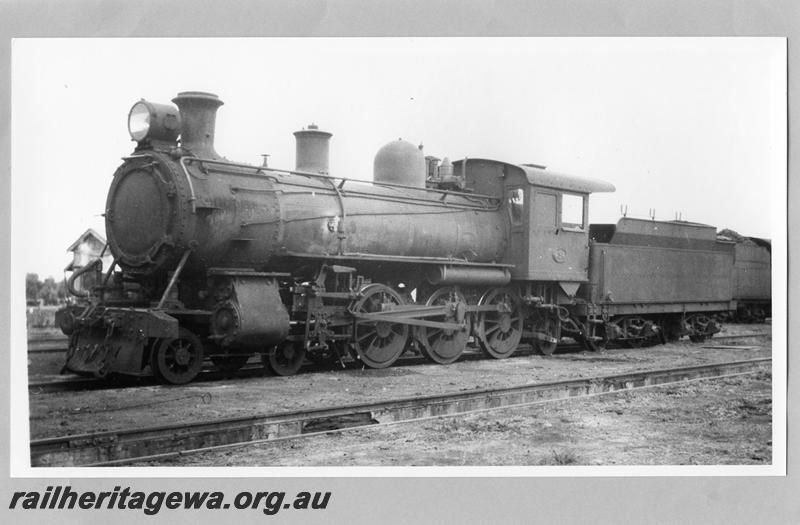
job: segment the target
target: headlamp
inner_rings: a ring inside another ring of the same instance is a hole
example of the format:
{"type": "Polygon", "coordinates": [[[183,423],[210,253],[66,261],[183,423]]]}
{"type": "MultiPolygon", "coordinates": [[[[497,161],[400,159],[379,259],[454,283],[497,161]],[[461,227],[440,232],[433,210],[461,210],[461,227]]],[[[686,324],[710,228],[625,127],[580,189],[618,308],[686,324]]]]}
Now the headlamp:
{"type": "Polygon", "coordinates": [[[154,104],[143,99],[133,105],[128,115],[128,130],[132,139],[140,143],[147,140],[175,142],[180,132],[180,117],[177,107],[167,104],[154,104]]]}

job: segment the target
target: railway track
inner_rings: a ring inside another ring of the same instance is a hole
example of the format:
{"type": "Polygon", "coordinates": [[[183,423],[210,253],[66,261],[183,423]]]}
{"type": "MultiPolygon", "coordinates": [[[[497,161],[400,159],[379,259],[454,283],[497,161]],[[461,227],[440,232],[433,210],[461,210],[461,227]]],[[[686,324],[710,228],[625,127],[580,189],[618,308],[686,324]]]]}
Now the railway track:
{"type": "MultiPolygon", "coordinates": [[[[65,353],[67,350],[67,338],[60,338],[36,339],[28,340],[28,353],[34,354],[39,353],[65,353]]],[[[708,341],[719,341],[731,339],[738,339],[766,335],[770,335],[767,333],[754,333],[752,334],[742,334],[722,336],[717,336],[708,341]]],[[[579,348],[575,345],[565,345],[559,347],[559,350],[579,348]]]]}
{"type": "Polygon", "coordinates": [[[30,354],[43,353],[65,353],[68,345],[68,339],[65,337],[49,337],[47,338],[42,338],[28,339],[27,343],[28,353],[30,354]]]}
{"type": "Polygon", "coordinates": [[[771,357],[749,360],[576,379],[490,390],[476,390],[432,396],[399,399],[374,403],[337,406],[325,409],[309,410],[224,419],[84,434],[34,440],[30,442],[31,466],[36,467],[81,466],[108,466],[147,461],[162,461],[171,457],[241,446],[296,439],[324,433],[371,426],[412,422],[432,418],[511,408],[564,399],[607,394],[687,381],[721,378],[770,370],[771,357]]]}
{"type": "MultiPolygon", "coordinates": [[[[136,378],[122,377],[112,381],[90,377],[73,377],[49,381],[38,381],[30,382],[28,386],[29,393],[34,395],[50,393],[123,388],[159,385],[154,379],[149,377],[136,378]]],[[[226,373],[215,370],[205,370],[196,378],[195,382],[217,381],[233,377],[243,378],[264,376],[264,369],[260,364],[254,363],[247,365],[235,373],[226,373]]],[[[707,342],[719,343],[768,335],[763,333],[752,333],[715,337],[707,342]]],[[[424,357],[413,355],[401,357],[397,364],[399,366],[430,364],[424,357]]],[[[560,345],[555,357],[560,354],[584,350],[581,345],[572,344],[560,345]]],[[[521,345],[513,357],[523,357],[535,353],[531,345],[521,345]]],[[[486,356],[476,349],[462,355],[461,360],[482,359],[486,356]]],[[[303,373],[329,370],[329,367],[309,363],[304,368],[303,373]]],[[[612,353],[630,350],[629,348],[609,348],[602,353],[612,353]]],[[[347,363],[347,368],[357,368],[361,366],[358,362],[347,363]]]]}
{"type": "MultiPolygon", "coordinates": [[[[113,380],[76,376],[71,376],[63,379],[48,381],[38,381],[30,382],[28,386],[29,393],[35,395],[39,394],[93,390],[102,390],[122,388],[130,388],[159,385],[153,377],[120,377],[113,380]]],[[[249,365],[233,373],[226,373],[214,370],[203,371],[194,381],[199,382],[215,381],[232,377],[255,377],[264,374],[264,367],[257,365],[249,365]]]]}
{"type": "MultiPolygon", "coordinates": [[[[138,378],[121,376],[114,380],[102,379],[91,377],[73,377],[50,381],[38,381],[29,383],[28,389],[30,394],[38,394],[90,390],[96,390],[159,385],[153,377],[144,377],[138,378]]],[[[266,374],[264,367],[260,363],[254,362],[235,372],[224,372],[214,369],[204,370],[193,382],[201,382],[216,381],[233,377],[237,378],[258,377],[266,374]]],[[[425,364],[432,364],[425,358],[418,355],[408,355],[398,360],[396,366],[409,366],[425,364]]],[[[329,371],[333,365],[322,365],[309,362],[303,368],[302,373],[310,373],[322,371],[329,371]]],[[[486,358],[479,350],[474,349],[462,355],[461,360],[465,361],[486,358]]],[[[520,357],[532,354],[535,350],[529,345],[520,345],[515,357],[520,357]]],[[[345,368],[355,369],[362,368],[362,364],[355,361],[345,363],[345,368]]]]}

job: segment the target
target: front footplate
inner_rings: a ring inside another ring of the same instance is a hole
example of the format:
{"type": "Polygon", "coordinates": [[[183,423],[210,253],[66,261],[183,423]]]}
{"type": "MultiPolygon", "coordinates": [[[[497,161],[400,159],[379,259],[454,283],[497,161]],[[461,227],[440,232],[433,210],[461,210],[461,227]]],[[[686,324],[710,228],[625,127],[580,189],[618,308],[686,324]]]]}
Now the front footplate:
{"type": "Polygon", "coordinates": [[[138,376],[145,375],[144,369],[147,363],[146,354],[148,342],[156,338],[173,338],[178,336],[178,320],[166,313],[150,310],[130,308],[106,308],[77,318],[67,354],[65,369],[72,372],[104,377],[110,373],[116,373],[138,376]]]}

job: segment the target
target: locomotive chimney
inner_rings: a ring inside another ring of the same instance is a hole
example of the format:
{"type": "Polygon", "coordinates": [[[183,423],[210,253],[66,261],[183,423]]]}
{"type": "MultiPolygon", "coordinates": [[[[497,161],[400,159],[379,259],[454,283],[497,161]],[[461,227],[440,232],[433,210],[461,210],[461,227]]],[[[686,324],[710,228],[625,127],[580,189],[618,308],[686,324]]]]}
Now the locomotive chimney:
{"type": "Polygon", "coordinates": [[[329,141],[332,136],[331,133],[319,130],[317,125],[312,123],[305,129],[293,133],[296,138],[296,170],[306,172],[325,174],[329,174],[329,141]]]}
{"type": "Polygon", "coordinates": [[[181,119],[181,145],[199,157],[218,159],[221,157],[214,151],[214,140],[216,113],[218,108],[224,103],[215,94],[200,92],[181,92],[171,101],[179,107],[181,119]]]}

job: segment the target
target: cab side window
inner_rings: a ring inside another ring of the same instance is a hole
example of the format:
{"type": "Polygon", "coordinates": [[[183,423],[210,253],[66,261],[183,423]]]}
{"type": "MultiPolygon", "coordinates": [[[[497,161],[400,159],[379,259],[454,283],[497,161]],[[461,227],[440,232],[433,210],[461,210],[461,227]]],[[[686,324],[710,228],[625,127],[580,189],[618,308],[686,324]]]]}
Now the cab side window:
{"type": "Polygon", "coordinates": [[[562,196],[561,223],[562,227],[580,229],[584,229],[584,200],[583,196],[564,193],[562,196]]]}
{"type": "Polygon", "coordinates": [[[514,226],[519,226],[524,224],[524,191],[521,187],[508,190],[507,194],[507,198],[511,224],[514,226]]]}

